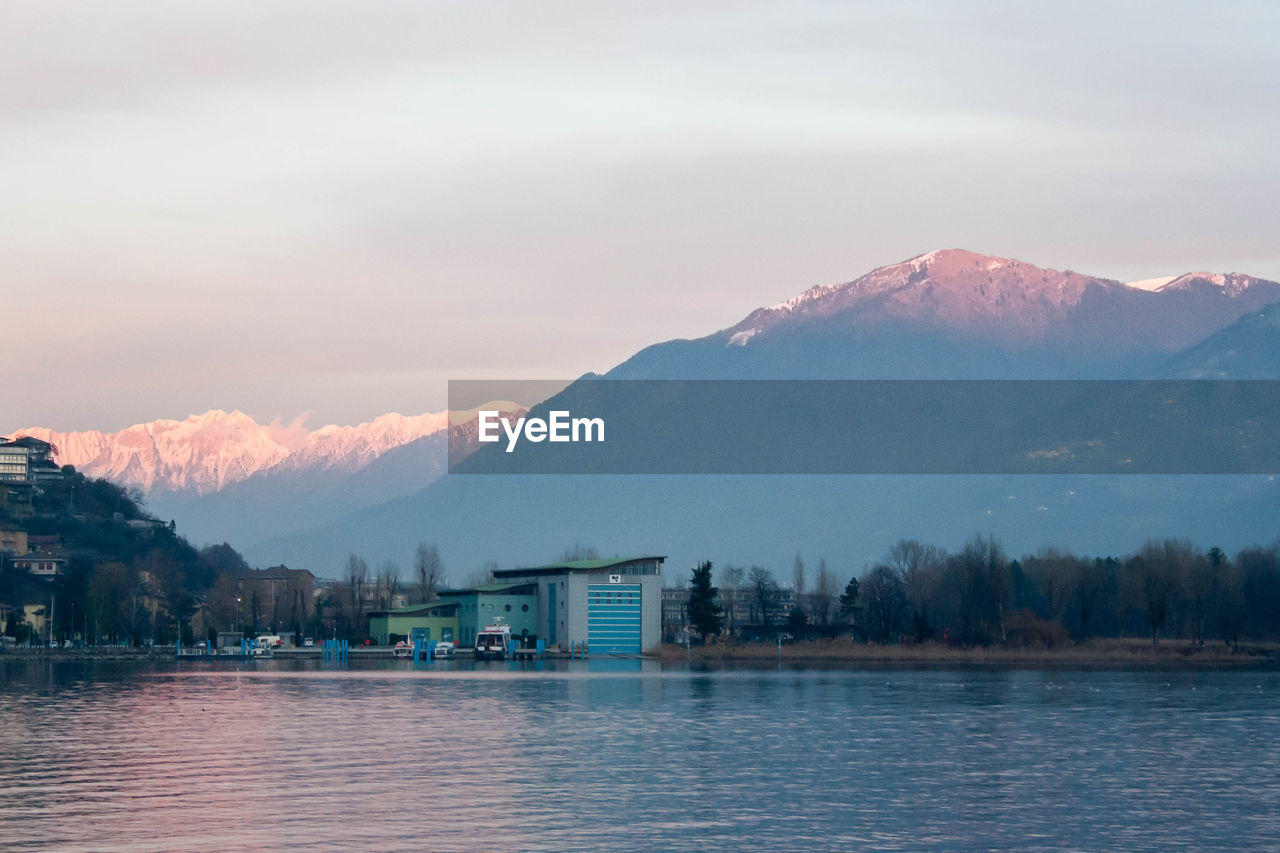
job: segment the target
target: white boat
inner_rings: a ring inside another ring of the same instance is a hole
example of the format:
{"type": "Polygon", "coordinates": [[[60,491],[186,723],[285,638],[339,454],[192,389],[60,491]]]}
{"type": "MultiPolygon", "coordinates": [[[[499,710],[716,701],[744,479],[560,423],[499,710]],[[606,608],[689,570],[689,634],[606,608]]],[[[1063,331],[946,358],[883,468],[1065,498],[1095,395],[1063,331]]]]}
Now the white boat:
{"type": "Polygon", "coordinates": [[[481,660],[490,659],[505,660],[511,639],[510,627],[500,617],[492,624],[486,626],[484,630],[477,633],[475,644],[475,660],[481,660]]]}
{"type": "Polygon", "coordinates": [[[413,644],[401,641],[396,643],[393,649],[393,657],[401,659],[412,659],[414,649],[413,644]]]}
{"type": "Polygon", "coordinates": [[[433,659],[449,659],[454,657],[455,651],[454,643],[448,640],[436,643],[432,651],[433,659]]]}

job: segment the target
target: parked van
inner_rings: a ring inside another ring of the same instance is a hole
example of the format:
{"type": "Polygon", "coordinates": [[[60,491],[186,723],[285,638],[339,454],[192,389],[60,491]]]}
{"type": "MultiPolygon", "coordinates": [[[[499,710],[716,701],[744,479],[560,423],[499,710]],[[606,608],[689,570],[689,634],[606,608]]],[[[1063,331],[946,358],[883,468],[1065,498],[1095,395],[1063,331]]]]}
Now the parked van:
{"type": "Polygon", "coordinates": [[[261,635],[255,639],[259,648],[274,650],[280,648],[282,644],[282,638],[277,635],[261,635]]]}

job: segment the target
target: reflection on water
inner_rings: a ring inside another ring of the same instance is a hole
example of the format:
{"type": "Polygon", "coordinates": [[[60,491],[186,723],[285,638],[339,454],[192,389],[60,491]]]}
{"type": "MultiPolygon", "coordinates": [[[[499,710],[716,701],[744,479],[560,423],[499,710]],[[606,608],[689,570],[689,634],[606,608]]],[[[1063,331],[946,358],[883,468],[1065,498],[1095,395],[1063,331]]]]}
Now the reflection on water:
{"type": "Polygon", "coordinates": [[[1177,848],[1219,849],[1274,846],[1280,834],[1280,675],[1274,672],[786,671],[685,672],[635,660],[512,664],[372,664],[341,668],[314,662],[280,660],[247,664],[6,664],[0,674],[0,847],[7,849],[190,849],[737,850],[751,844],[774,849],[1177,848]]]}

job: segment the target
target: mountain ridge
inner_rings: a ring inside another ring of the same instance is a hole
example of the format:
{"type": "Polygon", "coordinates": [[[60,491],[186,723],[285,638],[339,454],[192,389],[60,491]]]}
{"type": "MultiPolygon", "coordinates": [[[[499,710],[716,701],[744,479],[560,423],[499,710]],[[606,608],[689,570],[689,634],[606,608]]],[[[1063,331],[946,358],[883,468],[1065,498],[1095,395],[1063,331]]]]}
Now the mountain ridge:
{"type": "Polygon", "coordinates": [[[860,308],[879,307],[885,318],[928,319],[955,330],[980,329],[994,321],[1007,333],[1012,329],[1027,335],[1049,337],[1051,321],[1063,321],[1070,309],[1079,306],[1091,289],[1155,306],[1164,295],[1201,291],[1218,293],[1229,299],[1239,299],[1258,288],[1272,292],[1271,301],[1280,300],[1280,284],[1238,273],[1189,272],[1174,277],[1158,288],[1150,290],[1103,277],[1039,267],[1017,259],[976,253],[962,249],[940,249],[875,269],[851,281],[835,285],[819,284],[784,302],[756,309],[736,324],[713,334],[727,335],[731,344],[741,345],[776,326],[828,317],[860,308]]]}
{"type": "Polygon", "coordinates": [[[70,464],[90,476],[103,477],[147,493],[160,492],[189,493],[198,496],[217,492],[267,470],[298,471],[312,468],[358,470],[388,451],[447,428],[447,412],[407,416],[392,412],[355,426],[329,424],[309,431],[298,422],[261,424],[239,410],[212,409],[180,420],[159,419],[107,433],[95,430],[61,432],[45,427],[30,427],[12,431],[12,436],[29,435],[56,444],[60,464],[70,464]]]}
{"type": "Polygon", "coordinates": [[[1280,300],[1280,283],[1238,273],[1190,273],[1128,284],[1100,276],[1042,268],[1021,260],[944,248],[876,269],[846,283],[817,285],[783,302],[755,309],[738,322],[699,338],[672,340],[648,346],[605,374],[611,378],[845,378],[849,379],[1140,378],[1156,373],[1169,356],[1197,343],[1251,311],[1280,300]]]}

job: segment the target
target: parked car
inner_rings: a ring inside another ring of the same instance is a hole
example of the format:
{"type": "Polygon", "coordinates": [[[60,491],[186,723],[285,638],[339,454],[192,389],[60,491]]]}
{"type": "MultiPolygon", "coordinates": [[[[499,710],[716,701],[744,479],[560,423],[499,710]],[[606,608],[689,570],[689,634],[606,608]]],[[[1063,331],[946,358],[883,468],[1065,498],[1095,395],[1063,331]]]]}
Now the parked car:
{"type": "Polygon", "coordinates": [[[313,638],[309,637],[304,638],[303,645],[305,647],[314,647],[315,643],[313,638]]]}

